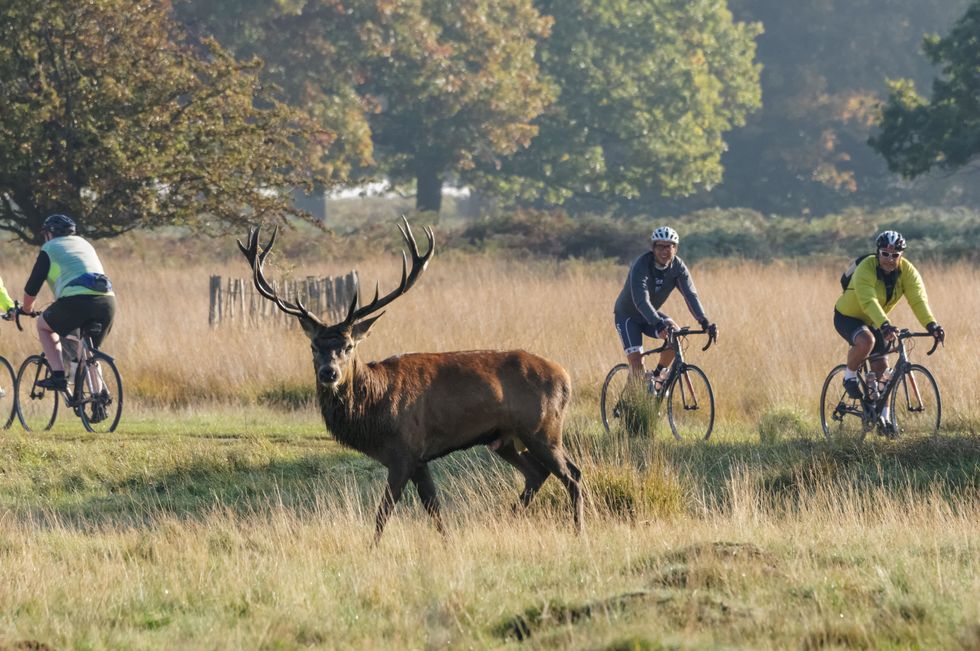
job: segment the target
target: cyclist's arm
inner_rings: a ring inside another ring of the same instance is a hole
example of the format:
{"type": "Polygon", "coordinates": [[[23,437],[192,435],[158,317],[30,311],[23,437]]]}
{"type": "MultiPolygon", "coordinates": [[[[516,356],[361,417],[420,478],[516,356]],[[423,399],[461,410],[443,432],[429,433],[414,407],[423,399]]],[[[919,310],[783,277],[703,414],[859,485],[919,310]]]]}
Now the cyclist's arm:
{"type": "Polygon", "coordinates": [[[42,287],[50,271],[50,259],[47,253],[42,250],[39,254],[24,290],[23,310],[30,313],[33,309],[34,302],[42,287]]]}
{"type": "Polygon", "coordinates": [[[681,271],[677,279],[677,286],[686,303],[687,307],[691,314],[698,323],[706,323],[708,320],[696,289],[688,269],[684,263],[678,260],[679,266],[681,271]]]}
{"type": "Polygon", "coordinates": [[[901,263],[902,267],[902,275],[905,293],[911,309],[922,326],[926,327],[931,323],[935,323],[936,319],[930,310],[926,290],[920,274],[912,264],[903,259],[901,263]]]}
{"type": "Polygon", "coordinates": [[[2,278],[0,278],[0,312],[6,312],[14,307],[14,302],[9,295],[3,283],[2,278]]]}
{"type": "Polygon", "coordinates": [[[628,280],[630,295],[635,307],[645,321],[654,325],[656,330],[660,331],[663,318],[650,301],[652,279],[647,271],[648,267],[646,255],[637,259],[633,264],[630,270],[628,280]]]}
{"type": "Polygon", "coordinates": [[[851,283],[853,287],[862,312],[871,320],[873,325],[878,329],[888,318],[878,298],[877,289],[877,269],[874,257],[865,259],[856,269],[851,283]]]}

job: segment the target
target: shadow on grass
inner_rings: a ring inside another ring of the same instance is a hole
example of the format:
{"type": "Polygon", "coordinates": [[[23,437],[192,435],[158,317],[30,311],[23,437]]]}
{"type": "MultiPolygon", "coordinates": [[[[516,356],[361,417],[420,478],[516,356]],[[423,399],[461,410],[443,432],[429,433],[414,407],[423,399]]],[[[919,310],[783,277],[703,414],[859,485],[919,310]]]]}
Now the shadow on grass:
{"type": "MultiPolygon", "coordinates": [[[[321,452],[308,448],[282,453],[252,454],[246,449],[232,449],[219,454],[195,450],[164,468],[144,469],[133,459],[124,469],[111,474],[99,468],[60,468],[56,459],[44,471],[46,492],[37,492],[29,499],[14,499],[12,515],[83,528],[119,525],[140,526],[162,517],[207,518],[217,511],[250,516],[281,508],[305,517],[316,513],[324,505],[353,497],[371,513],[387,473],[379,463],[357,453],[336,448],[321,452]]],[[[976,495],[980,487],[980,437],[966,436],[897,442],[877,441],[854,444],[809,440],[783,441],[762,445],[750,442],[686,443],[640,441],[631,443],[635,453],[628,463],[597,439],[588,451],[579,445],[578,454],[591,454],[598,463],[642,464],[653,458],[671,468],[704,509],[724,508],[730,502],[733,478],[748,479],[762,498],[784,504],[808,497],[819,486],[846,486],[864,494],[879,492],[902,499],[919,494],[956,499],[976,495]]],[[[450,494],[448,489],[479,483],[480,492],[498,490],[510,500],[516,485],[501,485],[501,469],[489,470],[486,450],[479,449],[457,454],[433,467],[442,496],[450,494]]],[[[417,507],[414,488],[408,487],[400,509],[417,507]]]]}
{"type": "Polygon", "coordinates": [[[829,442],[822,440],[790,440],[761,445],[751,442],[677,445],[665,444],[659,448],[659,453],[712,503],[717,505],[725,501],[731,479],[737,475],[753,479],[761,497],[779,500],[807,495],[820,486],[847,486],[863,492],[880,491],[894,497],[918,494],[949,497],[975,495],[980,488],[980,436],[955,436],[901,441],[867,441],[863,443],[829,442]]]}

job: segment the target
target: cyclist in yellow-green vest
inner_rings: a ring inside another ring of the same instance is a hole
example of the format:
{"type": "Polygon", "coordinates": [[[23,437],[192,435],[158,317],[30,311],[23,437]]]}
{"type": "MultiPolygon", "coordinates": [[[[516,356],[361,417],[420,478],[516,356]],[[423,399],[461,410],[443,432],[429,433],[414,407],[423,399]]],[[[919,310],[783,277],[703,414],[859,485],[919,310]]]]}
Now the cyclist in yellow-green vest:
{"type": "Polygon", "coordinates": [[[9,295],[4,285],[2,278],[0,278],[0,312],[5,313],[7,318],[12,317],[15,306],[14,302],[9,295]]]}
{"type": "Polygon", "coordinates": [[[61,337],[89,322],[102,323],[102,331],[92,336],[94,346],[99,346],[111,328],[115,311],[115,299],[110,281],[104,272],[103,265],[91,244],[76,234],[76,223],[64,214],[53,214],[46,218],[42,226],[42,233],[45,240],[26,285],[23,306],[24,312],[31,312],[38,293],[46,280],[56,300],[37,318],[37,328],[40,341],[53,373],[52,377],[36,383],[46,388],[64,390],[67,386],[61,351],[61,337]]]}
{"type": "MultiPolygon", "coordinates": [[[[899,329],[889,322],[888,315],[902,296],[906,297],[917,320],[939,341],[944,341],[945,333],[930,309],[924,284],[918,271],[904,256],[906,241],[900,233],[890,230],[879,234],[876,239],[876,253],[864,257],[854,267],[848,285],[835,304],[834,324],[837,331],[850,345],[844,379],[844,387],[849,396],[856,399],[862,398],[857,372],[864,360],[870,357],[871,369],[880,377],[886,367],[885,355],[888,343],[894,341],[899,329]]],[[[888,422],[887,404],[882,414],[884,421],[888,422]]]]}

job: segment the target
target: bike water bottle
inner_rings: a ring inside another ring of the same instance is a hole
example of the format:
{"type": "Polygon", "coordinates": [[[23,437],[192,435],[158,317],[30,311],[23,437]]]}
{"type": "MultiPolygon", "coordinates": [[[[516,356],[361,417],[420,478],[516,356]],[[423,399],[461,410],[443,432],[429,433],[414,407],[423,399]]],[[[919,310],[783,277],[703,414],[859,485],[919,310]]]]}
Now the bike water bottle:
{"type": "Polygon", "coordinates": [[[875,372],[869,372],[865,374],[865,379],[867,387],[867,396],[869,400],[877,400],[879,396],[878,386],[875,372]]]}

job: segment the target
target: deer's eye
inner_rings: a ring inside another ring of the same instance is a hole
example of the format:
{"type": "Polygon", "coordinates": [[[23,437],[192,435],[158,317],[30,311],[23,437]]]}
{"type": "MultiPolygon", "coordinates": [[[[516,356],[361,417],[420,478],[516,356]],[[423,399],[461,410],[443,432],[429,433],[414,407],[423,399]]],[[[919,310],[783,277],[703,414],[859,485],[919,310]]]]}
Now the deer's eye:
{"type": "Polygon", "coordinates": [[[352,344],[349,344],[345,345],[344,350],[345,353],[349,353],[353,351],[354,347],[354,345],[352,344]]]}

